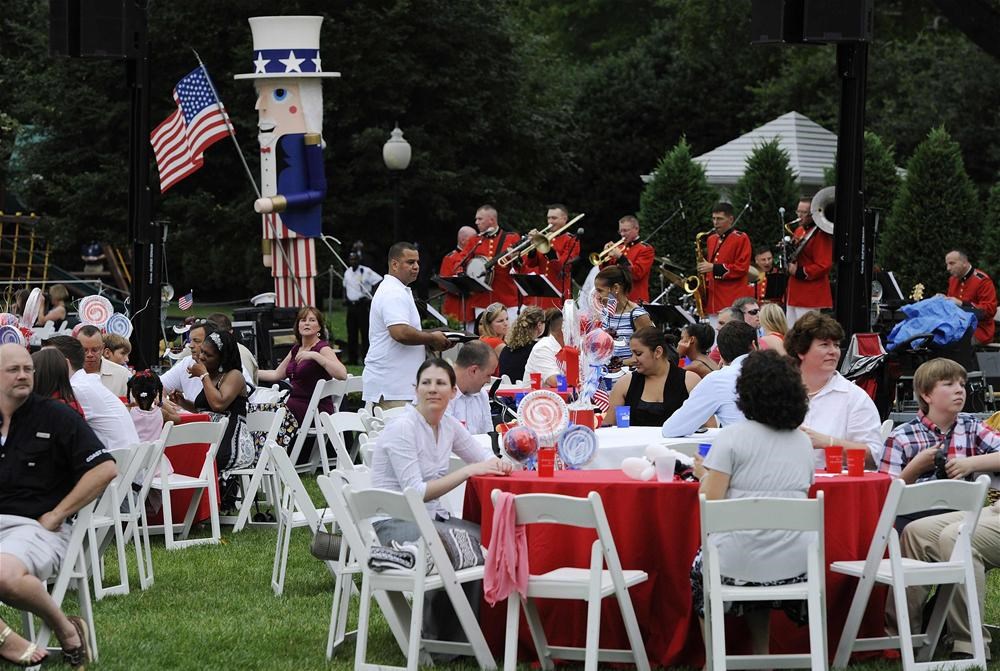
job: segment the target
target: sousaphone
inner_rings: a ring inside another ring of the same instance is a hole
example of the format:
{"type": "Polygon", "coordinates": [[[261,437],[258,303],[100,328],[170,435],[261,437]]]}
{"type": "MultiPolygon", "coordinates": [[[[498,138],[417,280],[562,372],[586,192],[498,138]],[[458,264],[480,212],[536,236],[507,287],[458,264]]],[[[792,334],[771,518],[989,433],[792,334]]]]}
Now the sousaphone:
{"type": "Polygon", "coordinates": [[[794,262],[817,230],[833,236],[834,228],[835,202],[835,187],[831,186],[822,189],[814,195],[810,205],[811,215],[814,225],[788,256],[788,262],[794,262]]]}

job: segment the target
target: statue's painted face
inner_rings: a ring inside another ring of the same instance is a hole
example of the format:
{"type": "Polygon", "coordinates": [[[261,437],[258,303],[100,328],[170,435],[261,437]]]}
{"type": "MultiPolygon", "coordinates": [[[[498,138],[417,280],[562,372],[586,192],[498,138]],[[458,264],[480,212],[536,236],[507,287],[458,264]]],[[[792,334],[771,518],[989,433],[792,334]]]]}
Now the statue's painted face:
{"type": "Polygon", "coordinates": [[[258,80],[256,86],[258,96],[255,108],[258,112],[259,141],[261,146],[269,146],[280,137],[286,134],[306,133],[306,122],[299,84],[292,79],[277,78],[258,80]]]}

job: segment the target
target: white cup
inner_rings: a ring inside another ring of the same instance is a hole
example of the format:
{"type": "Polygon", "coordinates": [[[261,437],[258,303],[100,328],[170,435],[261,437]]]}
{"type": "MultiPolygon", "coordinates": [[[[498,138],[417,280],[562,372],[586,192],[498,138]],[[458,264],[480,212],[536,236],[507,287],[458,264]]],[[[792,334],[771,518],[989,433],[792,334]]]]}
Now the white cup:
{"type": "Polygon", "coordinates": [[[654,464],[657,482],[672,482],[674,478],[676,459],[674,456],[657,456],[654,460],[654,464]]]}

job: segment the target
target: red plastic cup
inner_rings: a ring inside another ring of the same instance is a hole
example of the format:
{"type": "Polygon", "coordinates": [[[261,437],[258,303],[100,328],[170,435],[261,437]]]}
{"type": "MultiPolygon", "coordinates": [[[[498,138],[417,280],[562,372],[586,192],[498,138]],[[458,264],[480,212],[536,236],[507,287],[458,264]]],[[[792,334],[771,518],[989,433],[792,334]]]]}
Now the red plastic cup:
{"type": "Polygon", "coordinates": [[[578,410],[570,410],[570,421],[574,424],[578,424],[594,428],[595,424],[595,415],[593,409],[582,409],[578,410]]]}
{"type": "Polygon", "coordinates": [[[537,464],[539,477],[553,477],[555,468],[556,449],[551,447],[539,448],[537,455],[537,464]]]}
{"type": "Polygon", "coordinates": [[[542,383],[542,377],[541,373],[530,373],[530,383],[531,389],[536,390],[541,389],[542,383]]]}
{"type": "Polygon", "coordinates": [[[847,467],[848,475],[852,477],[861,477],[864,475],[865,453],[865,449],[848,449],[846,452],[847,467]]]}
{"type": "Polygon", "coordinates": [[[833,445],[825,448],[826,472],[833,474],[841,474],[843,466],[843,447],[838,445],[833,445]]]}

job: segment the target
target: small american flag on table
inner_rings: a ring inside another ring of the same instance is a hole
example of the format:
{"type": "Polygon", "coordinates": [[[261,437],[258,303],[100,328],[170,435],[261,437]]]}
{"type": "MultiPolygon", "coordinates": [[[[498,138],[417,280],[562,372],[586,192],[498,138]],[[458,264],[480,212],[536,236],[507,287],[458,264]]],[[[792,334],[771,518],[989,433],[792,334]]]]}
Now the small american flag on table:
{"type": "Polygon", "coordinates": [[[200,168],[204,164],[203,151],[230,133],[228,114],[216,96],[204,66],[200,66],[180,79],[172,94],[178,108],[151,133],[150,140],[154,150],[160,178],[161,193],[200,168]]]}
{"type": "Polygon", "coordinates": [[[193,292],[189,291],[186,295],[182,296],[178,301],[178,308],[183,311],[189,310],[193,305],[193,292]]]}

